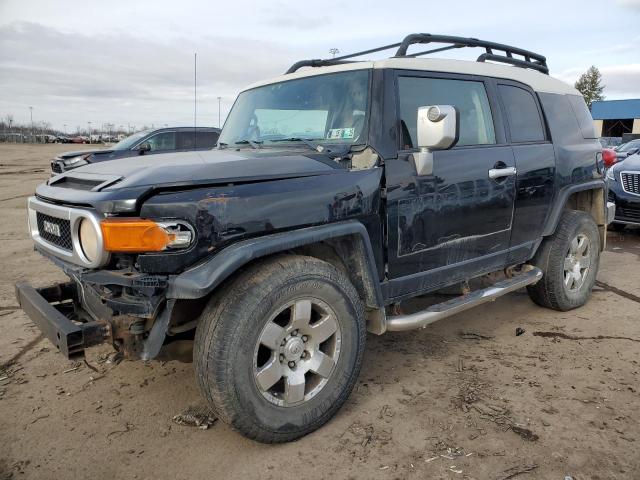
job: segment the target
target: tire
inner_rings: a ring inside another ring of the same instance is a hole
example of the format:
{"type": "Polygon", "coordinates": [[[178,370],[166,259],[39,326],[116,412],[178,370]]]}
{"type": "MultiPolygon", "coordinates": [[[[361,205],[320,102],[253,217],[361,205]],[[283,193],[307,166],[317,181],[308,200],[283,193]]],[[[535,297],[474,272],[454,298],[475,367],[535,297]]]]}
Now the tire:
{"type": "Polygon", "coordinates": [[[591,216],[584,212],[579,211],[567,210],[562,215],[554,234],[544,239],[531,263],[543,270],[543,277],[537,284],[526,287],[531,298],[537,305],[561,311],[566,311],[580,307],[586,303],[590,295],[596,279],[600,255],[600,237],[597,225],[591,216]],[[565,272],[565,267],[570,270],[565,272]]]}
{"type": "Polygon", "coordinates": [[[196,333],[194,349],[194,368],[201,392],[220,419],[247,437],[265,443],[287,442],[308,434],[326,423],[342,406],[351,392],[359,374],[364,350],[366,330],[364,308],[356,290],[345,275],[330,264],[315,258],[295,255],[279,255],[259,263],[236,277],[226,289],[212,297],[202,314],[196,333]]]}
{"type": "Polygon", "coordinates": [[[619,232],[623,231],[626,227],[626,224],[618,223],[611,223],[609,226],[610,229],[614,231],[619,232]]]}

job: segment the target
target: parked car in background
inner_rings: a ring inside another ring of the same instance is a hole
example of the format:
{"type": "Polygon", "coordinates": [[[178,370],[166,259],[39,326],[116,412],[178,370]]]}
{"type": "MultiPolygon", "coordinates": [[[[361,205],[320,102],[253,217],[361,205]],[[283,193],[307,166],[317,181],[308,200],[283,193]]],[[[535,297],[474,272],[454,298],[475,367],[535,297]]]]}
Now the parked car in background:
{"type": "Polygon", "coordinates": [[[69,143],[82,144],[88,143],[88,141],[87,137],[81,136],[76,136],[71,138],[69,143]]]}
{"type": "Polygon", "coordinates": [[[142,131],[134,134],[119,142],[109,149],[101,149],[66,152],[59,155],[52,160],[51,164],[52,172],[58,174],[88,164],[128,157],[132,157],[151,153],[158,154],[183,151],[202,150],[212,149],[216,145],[221,129],[206,127],[176,127],[142,131]]]}
{"type": "Polygon", "coordinates": [[[635,154],[630,155],[607,170],[606,176],[609,188],[608,193],[609,201],[616,204],[615,216],[612,228],[616,230],[622,230],[628,225],[640,225],[640,152],[635,154]]]}
{"type": "Polygon", "coordinates": [[[65,135],[58,135],[56,138],[55,143],[71,143],[71,138],[65,135]]]}
{"type": "Polygon", "coordinates": [[[622,141],[621,137],[600,137],[599,140],[602,146],[606,148],[614,148],[621,145],[622,141]]]}
{"type": "Polygon", "coordinates": [[[614,148],[618,161],[624,160],[628,156],[633,155],[640,152],[640,139],[635,139],[618,146],[614,148]]]}

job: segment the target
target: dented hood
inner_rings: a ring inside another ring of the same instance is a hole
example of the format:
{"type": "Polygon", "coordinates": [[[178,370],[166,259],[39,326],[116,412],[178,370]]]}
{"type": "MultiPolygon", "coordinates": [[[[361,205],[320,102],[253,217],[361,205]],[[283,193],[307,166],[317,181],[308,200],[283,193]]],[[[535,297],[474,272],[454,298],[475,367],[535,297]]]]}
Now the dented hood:
{"type": "Polygon", "coordinates": [[[254,151],[213,150],[205,151],[182,152],[170,154],[146,155],[79,167],[75,172],[120,177],[119,181],[111,185],[107,189],[125,188],[148,185],[154,186],[228,181],[232,180],[273,178],[281,176],[295,176],[330,172],[336,167],[301,154],[263,149],[254,151]]]}
{"type": "Polygon", "coordinates": [[[266,148],[257,150],[216,150],[193,152],[179,152],[171,154],[146,155],[87,165],[53,177],[46,183],[38,186],[36,193],[39,197],[57,202],[92,205],[105,212],[130,211],[132,207],[124,208],[125,204],[133,206],[140,197],[148,195],[150,190],[181,187],[188,188],[201,186],[283,179],[337,173],[344,169],[327,156],[298,149],[292,150],[275,150],[266,148]]]}

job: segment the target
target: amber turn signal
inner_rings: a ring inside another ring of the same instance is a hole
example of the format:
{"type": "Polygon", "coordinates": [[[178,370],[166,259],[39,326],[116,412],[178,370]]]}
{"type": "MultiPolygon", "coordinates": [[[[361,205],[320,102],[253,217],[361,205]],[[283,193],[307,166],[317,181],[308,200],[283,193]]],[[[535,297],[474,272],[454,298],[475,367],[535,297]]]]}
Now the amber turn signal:
{"type": "Polygon", "coordinates": [[[168,247],[174,239],[174,235],[169,233],[160,225],[150,220],[137,218],[114,218],[101,221],[101,228],[103,236],[104,249],[110,252],[154,252],[161,251],[168,247]]]}

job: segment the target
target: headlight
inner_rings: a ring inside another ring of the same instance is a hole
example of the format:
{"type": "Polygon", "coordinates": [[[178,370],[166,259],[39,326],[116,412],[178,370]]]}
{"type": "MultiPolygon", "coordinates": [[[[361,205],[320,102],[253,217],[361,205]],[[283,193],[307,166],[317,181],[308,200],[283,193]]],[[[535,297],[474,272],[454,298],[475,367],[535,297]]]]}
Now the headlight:
{"type": "Polygon", "coordinates": [[[100,253],[99,250],[99,241],[98,234],[92,222],[86,218],[81,221],[79,227],[79,242],[84,255],[89,262],[94,262],[98,257],[100,253]]]}
{"type": "Polygon", "coordinates": [[[606,172],[606,178],[613,181],[617,181],[615,179],[613,168],[608,168],[606,172]]]}
{"type": "Polygon", "coordinates": [[[67,166],[75,165],[79,163],[80,162],[84,161],[84,156],[82,155],[78,155],[80,156],[73,157],[66,159],[63,160],[64,165],[67,166]]]}
{"type": "Polygon", "coordinates": [[[112,252],[156,252],[165,250],[186,248],[191,245],[194,235],[192,228],[183,221],[166,221],[156,222],[151,220],[138,218],[110,218],[102,221],[101,226],[105,250],[112,252]]]}

